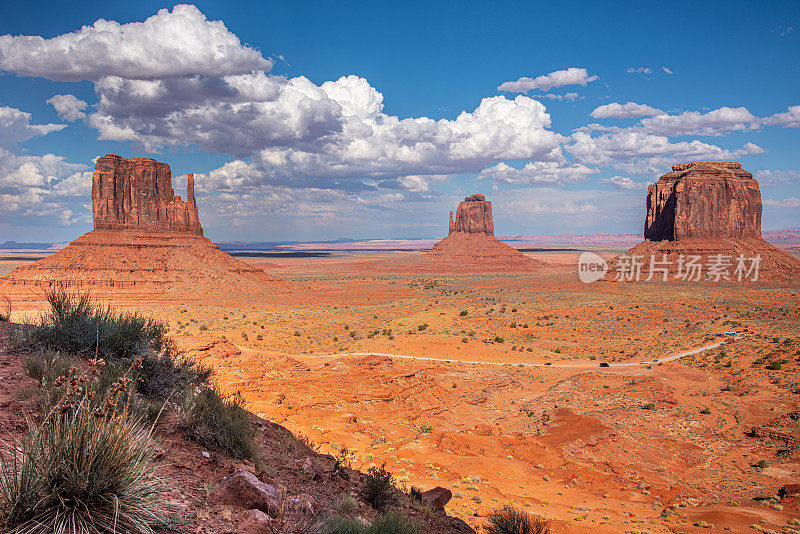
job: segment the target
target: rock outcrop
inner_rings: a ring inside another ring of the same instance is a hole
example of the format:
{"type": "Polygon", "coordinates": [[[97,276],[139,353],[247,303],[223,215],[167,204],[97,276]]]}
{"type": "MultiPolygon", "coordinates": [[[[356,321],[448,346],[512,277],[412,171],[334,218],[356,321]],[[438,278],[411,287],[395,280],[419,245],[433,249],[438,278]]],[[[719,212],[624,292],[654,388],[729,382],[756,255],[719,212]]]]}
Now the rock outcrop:
{"type": "Polygon", "coordinates": [[[475,194],[465,198],[466,199],[457,206],[455,222],[453,219],[453,211],[450,212],[449,235],[455,232],[478,233],[490,235],[494,235],[492,208],[491,202],[485,200],[484,194],[475,194]]]}
{"type": "Polygon", "coordinates": [[[455,221],[451,210],[448,236],[435,244],[431,251],[425,254],[425,268],[450,271],[490,271],[511,272],[537,270],[546,264],[531,258],[502,242],[494,236],[492,205],[482,194],[475,194],[465,198],[457,207],[455,221]]]}
{"type": "Polygon", "coordinates": [[[649,188],[646,201],[647,212],[644,229],[645,240],[612,261],[606,279],[619,279],[621,270],[626,270],[627,277],[621,278],[630,281],[635,278],[628,269],[637,262],[642,265],[642,280],[647,278],[656,265],[655,280],[708,281],[749,281],[786,279],[800,275],[800,261],[766,242],[761,235],[762,204],[758,182],[736,162],[695,162],[676,165],[649,188]],[[701,266],[690,272],[686,269],[687,261],[692,258],[701,266]],[[746,268],[747,272],[742,277],[736,268],[746,268]]]}
{"type": "Polygon", "coordinates": [[[761,221],[762,207],[758,182],[736,162],[696,162],[674,165],[672,171],[662,176],[656,183],[649,186],[647,198],[647,213],[644,230],[645,239],[653,241],[667,240],[672,241],[687,238],[761,238],[761,221]]]}
{"type": "Polygon", "coordinates": [[[197,206],[194,196],[194,175],[189,173],[186,203],[173,191],[170,165],[152,159],[140,158],[125,159],[117,155],[109,154],[98,159],[93,173],[92,188],[93,216],[95,229],[118,229],[133,228],[145,230],[189,232],[202,235],[197,206]]]}
{"type": "Polygon", "coordinates": [[[93,177],[92,190],[94,229],[73,241],[65,248],[29,265],[19,267],[0,279],[3,292],[23,302],[41,301],[42,291],[59,286],[93,293],[94,297],[112,299],[116,302],[171,302],[177,298],[186,303],[216,294],[229,299],[241,297],[248,298],[263,294],[264,284],[278,281],[261,270],[223,252],[203,235],[194,193],[194,176],[190,173],[186,203],[173,193],[170,166],[155,160],[139,158],[125,159],[115,155],[108,155],[98,159],[93,177]]]}

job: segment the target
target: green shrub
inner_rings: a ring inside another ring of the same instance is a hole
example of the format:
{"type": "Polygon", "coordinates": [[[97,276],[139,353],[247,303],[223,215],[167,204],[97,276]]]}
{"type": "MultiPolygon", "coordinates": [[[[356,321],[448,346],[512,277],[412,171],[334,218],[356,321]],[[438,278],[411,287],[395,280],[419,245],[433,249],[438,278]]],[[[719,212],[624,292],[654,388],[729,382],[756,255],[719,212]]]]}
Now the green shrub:
{"type": "Polygon", "coordinates": [[[654,410],[656,409],[656,405],[652,402],[648,402],[642,406],[643,409],[648,410],[654,410]]]}
{"type": "Polygon", "coordinates": [[[782,369],[782,365],[780,361],[774,360],[769,363],[766,367],[766,369],[773,370],[780,370],[782,369]]]}
{"type": "Polygon", "coordinates": [[[100,533],[123,532],[135,534],[152,534],[151,525],[159,521],[165,486],[155,472],[154,451],[150,429],[128,413],[131,379],[124,378],[115,385],[115,394],[105,399],[95,397],[91,387],[81,388],[77,384],[91,384],[99,374],[99,362],[93,361],[87,373],[79,376],[75,368],[56,382],[62,393],[59,400],[38,426],[31,423],[31,430],[25,438],[0,448],[0,523],[12,532],[29,534],[72,533],[100,533]]]}
{"type": "Polygon", "coordinates": [[[96,355],[110,361],[117,358],[132,358],[147,347],[159,353],[168,347],[172,341],[167,337],[168,326],[156,320],[144,317],[136,313],[115,312],[111,308],[95,305],[88,294],[71,294],[62,289],[56,289],[45,294],[50,307],[38,324],[28,330],[28,342],[33,347],[50,349],[82,355],[96,355]]]}
{"type": "Polygon", "coordinates": [[[417,327],[418,331],[423,331],[427,329],[429,325],[427,323],[423,323],[417,327]]]}
{"type": "Polygon", "coordinates": [[[519,511],[510,506],[506,506],[490,513],[484,526],[484,531],[487,534],[547,534],[550,532],[549,523],[545,520],[537,516],[530,515],[523,511],[519,511]]]}
{"type": "Polygon", "coordinates": [[[385,464],[378,468],[374,466],[370,467],[365,477],[363,485],[361,489],[361,495],[364,500],[377,510],[383,510],[393,504],[397,503],[399,490],[394,486],[394,478],[390,472],[386,470],[385,464]]]}
{"type": "Polygon", "coordinates": [[[365,525],[355,518],[335,516],[327,521],[322,530],[322,534],[418,534],[421,529],[418,523],[412,519],[399,513],[393,512],[387,512],[376,517],[371,525],[365,525]]]}
{"type": "Polygon", "coordinates": [[[182,407],[179,422],[180,426],[185,429],[189,438],[209,447],[225,451],[237,457],[254,460],[258,459],[258,449],[255,442],[256,431],[249,414],[244,408],[245,401],[239,392],[225,399],[216,388],[209,386],[202,386],[196,394],[188,396],[182,407]]]}
{"type": "Polygon", "coordinates": [[[466,310],[462,310],[459,315],[463,317],[468,315],[468,311],[466,310]]]}

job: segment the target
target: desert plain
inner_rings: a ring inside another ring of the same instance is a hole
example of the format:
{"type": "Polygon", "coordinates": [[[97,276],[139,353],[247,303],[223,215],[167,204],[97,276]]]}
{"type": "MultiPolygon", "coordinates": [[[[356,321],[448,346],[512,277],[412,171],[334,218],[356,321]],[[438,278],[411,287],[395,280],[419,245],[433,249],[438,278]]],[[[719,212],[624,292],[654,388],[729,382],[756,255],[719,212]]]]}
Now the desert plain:
{"type": "MultiPolygon", "coordinates": [[[[427,489],[441,485],[454,493],[445,510],[477,528],[490,510],[509,503],[551,520],[553,532],[791,532],[791,521],[800,516],[798,498],[778,498],[779,488],[800,482],[800,375],[800,284],[790,280],[779,282],[579,282],[576,270],[579,249],[555,245],[525,252],[531,258],[548,262],[545,268],[521,274],[423,272],[414,251],[367,251],[237,252],[237,256],[275,278],[260,294],[219,291],[204,297],[171,293],[170,299],[139,293],[96,293],[99,300],[164,319],[183,352],[212,366],[225,393],[241,392],[253,412],[307,438],[321,451],[342,458],[356,468],[385,465],[403,486],[427,489]]],[[[45,305],[33,287],[12,300],[14,322],[29,319],[45,305]]],[[[46,253],[5,252],[0,267],[3,274],[46,253]]],[[[608,260],[626,249],[607,245],[594,250],[608,260]]]]}

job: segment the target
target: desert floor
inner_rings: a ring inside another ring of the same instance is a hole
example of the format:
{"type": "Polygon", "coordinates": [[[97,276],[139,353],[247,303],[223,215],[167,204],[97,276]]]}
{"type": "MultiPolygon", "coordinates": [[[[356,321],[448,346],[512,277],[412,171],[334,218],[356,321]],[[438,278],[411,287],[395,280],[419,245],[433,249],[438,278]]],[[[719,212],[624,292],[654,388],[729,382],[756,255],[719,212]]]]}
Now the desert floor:
{"type": "MultiPolygon", "coordinates": [[[[213,366],[222,390],[243,393],[253,411],[311,439],[324,452],[348,458],[355,468],[385,464],[405,486],[450,488],[455,493],[447,512],[477,526],[490,509],[509,503],[554,520],[555,532],[754,532],[753,528],[792,533],[789,522],[800,517],[800,498],[771,499],[782,485],[800,482],[800,284],[580,283],[574,271],[577,251],[541,250],[527,253],[553,266],[532,274],[457,274],[405,272],[417,252],[258,254],[239,256],[288,282],[236,307],[217,297],[201,302],[137,306],[167,322],[181,349],[213,366]],[[669,362],[652,361],[721,342],[726,344],[669,362]],[[768,428],[772,438],[751,434],[755,426],[768,428]],[[398,358],[374,353],[424,357],[429,360],[398,358]],[[733,330],[741,334],[716,336],[733,330]]],[[[25,258],[5,255],[0,262],[0,275],[25,258]]],[[[15,319],[32,318],[37,305],[14,309],[15,319]]]]}

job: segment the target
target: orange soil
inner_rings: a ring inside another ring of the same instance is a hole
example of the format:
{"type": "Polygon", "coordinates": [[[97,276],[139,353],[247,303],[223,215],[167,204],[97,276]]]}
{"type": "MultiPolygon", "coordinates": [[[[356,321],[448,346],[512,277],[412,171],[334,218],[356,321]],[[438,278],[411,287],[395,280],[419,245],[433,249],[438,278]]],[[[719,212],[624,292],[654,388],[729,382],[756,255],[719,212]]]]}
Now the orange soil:
{"type": "MultiPolygon", "coordinates": [[[[145,310],[169,322],[179,343],[190,354],[214,366],[225,391],[242,391],[254,412],[310,437],[325,452],[340,453],[345,446],[356,467],[384,463],[403,483],[424,488],[442,485],[455,492],[447,512],[479,526],[488,510],[510,502],[554,521],[554,532],[701,532],[744,531],[752,523],[779,530],[800,513],[799,500],[788,498],[775,508],[754,499],[774,495],[782,484],[800,481],[800,453],[780,441],[746,436],[757,425],[796,430],[800,387],[797,374],[800,351],[800,287],[797,282],[740,284],[618,283],[580,284],[573,270],[548,267],[533,273],[421,274],[414,270],[373,271],[374,259],[363,257],[277,259],[268,274],[286,279],[292,290],[284,299],[261,294],[242,304],[209,300],[192,305],[175,293],[174,305],[156,303],[145,310]],[[748,331],[724,347],[660,365],[619,368],[519,368],[514,363],[563,363],[634,362],[666,356],[720,340],[712,335],[729,330],[748,331]],[[441,358],[442,362],[402,360],[379,356],[329,356],[334,354],[370,351],[441,358]],[[506,366],[461,365],[458,360],[508,362],[506,366]],[[780,370],[765,369],[763,357],[784,361],[780,370]],[[701,520],[715,525],[710,529],[696,526],[701,520]]],[[[553,253],[551,259],[574,257],[553,253]]]]}

